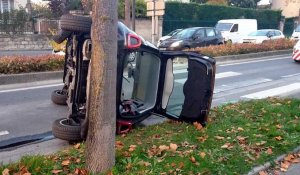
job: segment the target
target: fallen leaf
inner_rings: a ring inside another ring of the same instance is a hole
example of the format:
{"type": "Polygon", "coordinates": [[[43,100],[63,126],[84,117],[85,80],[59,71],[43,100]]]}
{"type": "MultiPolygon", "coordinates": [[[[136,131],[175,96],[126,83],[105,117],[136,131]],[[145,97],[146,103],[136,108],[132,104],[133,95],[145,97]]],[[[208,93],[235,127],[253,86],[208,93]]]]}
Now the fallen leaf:
{"type": "Polygon", "coordinates": [[[288,167],[289,169],[290,163],[286,161],[282,162],[281,162],[280,166],[282,169],[286,169],[287,171],[288,167]]]}
{"type": "Polygon", "coordinates": [[[9,172],[10,170],[6,168],[6,170],[5,168],[2,172],[2,175],[10,175],[9,172]]]}
{"type": "Polygon", "coordinates": [[[204,152],[200,152],[199,154],[201,158],[204,158],[206,155],[206,153],[204,152]]]}
{"type": "Polygon", "coordinates": [[[235,137],[237,138],[239,142],[243,142],[248,138],[246,137],[239,136],[235,137]]]}
{"type": "Polygon", "coordinates": [[[171,151],[175,152],[176,151],[178,147],[177,144],[170,143],[170,147],[169,145],[171,151]]]}
{"type": "Polygon", "coordinates": [[[64,166],[69,166],[70,164],[70,160],[64,160],[64,162],[63,160],[61,164],[64,166]]]}
{"type": "Polygon", "coordinates": [[[159,151],[162,152],[166,150],[169,150],[171,148],[168,146],[164,145],[160,145],[159,147],[159,151]]]}
{"type": "Polygon", "coordinates": [[[29,172],[22,174],[23,175],[31,175],[31,173],[27,173],[29,172]]]}
{"type": "Polygon", "coordinates": [[[264,171],[260,171],[259,174],[260,175],[268,175],[268,173],[264,171]]]}
{"type": "Polygon", "coordinates": [[[181,169],[184,167],[184,163],[182,162],[181,161],[178,165],[178,168],[181,169]]]}
{"type": "Polygon", "coordinates": [[[139,165],[148,167],[149,165],[150,167],[151,163],[145,161],[142,161],[138,162],[139,165]]]}
{"type": "Polygon", "coordinates": [[[53,170],[51,171],[53,174],[57,174],[64,171],[62,170],[53,170]]]}
{"type": "Polygon", "coordinates": [[[120,149],[124,147],[124,143],[120,141],[116,141],[116,147],[120,149]]]}
{"type": "Polygon", "coordinates": [[[256,143],[256,146],[261,146],[267,143],[266,141],[263,141],[256,143]]]}
{"type": "Polygon", "coordinates": [[[190,159],[192,163],[196,163],[196,159],[192,156],[191,158],[190,156],[190,159]]]}
{"type": "Polygon", "coordinates": [[[130,163],[128,163],[126,167],[127,170],[130,170],[132,168],[132,164],[130,163]]]}
{"type": "Polygon", "coordinates": [[[196,122],[193,123],[193,124],[196,128],[197,130],[201,130],[203,127],[200,123],[196,122]]]}
{"type": "Polygon", "coordinates": [[[283,138],[280,136],[278,136],[274,138],[278,141],[281,141],[283,138]]]}
{"type": "Polygon", "coordinates": [[[229,148],[230,147],[230,143],[226,143],[222,146],[220,147],[222,148],[229,148]]]}
{"type": "Polygon", "coordinates": [[[290,154],[284,158],[285,161],[289,161],[290,162],[294,159],[296,158],[291,154],[290,154]]]}
{"type": "Polygon", "coordinates": [[[136,149],[137,146],[135,145],[130,145],[129,150],[127,151],[132,152],[136,149]]]}
{"type": "Polygon", "coordinates": [[[278,124],[276,126],[277,129],[281,129],[282,127],[282,125],[278,124]]]}
{"type": "Polygon", "coordinates": [[[237,127],[239,128],[237,130],[241,132],[241,131],[245,131],[244,130],[242,127],[237,127]]]}
{"type": "Polygon", "coordinates": [[[199,140],[197,141],[204,142],[207,140],[208,136],[207,135],[205,136],[196,138],[199,140]]]}
{"type": "Polygon", "coordinates": [[[225,138],[220,136],[216,136],[214,137],[218,140],[224,140],[225,138]]]}
{"type": "Polygon", "coordinates": [[[74,147],[74,148],[79,149],[80,147],[80,143],[77,143],[74,147]]]}
{"type": "Polygon", "coordinates": [[[272,148],[268,148],[266,151],[266,153],[270,155],[271,154],[273,154],[272,148]]]}

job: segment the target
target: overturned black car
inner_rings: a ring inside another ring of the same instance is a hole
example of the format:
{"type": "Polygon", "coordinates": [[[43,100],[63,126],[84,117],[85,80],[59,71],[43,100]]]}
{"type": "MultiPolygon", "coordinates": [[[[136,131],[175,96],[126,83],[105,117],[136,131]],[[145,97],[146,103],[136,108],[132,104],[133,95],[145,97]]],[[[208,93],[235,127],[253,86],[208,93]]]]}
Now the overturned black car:
{"type": "MultiPolygon", "coordinates": [[[[151,115],[155,115],[188,122],[199,122],[205,125],[209,111],[212,99],[215,77],[215,59],[192,52],[174,51],[160,51],[152,44],[146,41],[129,29],[119,21],[118,30],[117,78],[117,95],[116,99],[117,123],[117,133],[120,134],[129,131],[133,125],[144,120],[151,115]]],[[[91,54],[92,45],[90,35],[90,30],[92,21],[90,17],[67,14],[61,17],[61,32],[53,38],[58,44],[67,39],[64,72],[64,86],[61,90],[57,90],[52,93],[52,101],[57,104],[67,104],[69,109],[68,116],[65,118],[57,120],[53,123],[52,131],[54,136],[63,140],[74,141],[85,139],[87,127],[86,122],[86,95],[87,79],[91,54]]]]}

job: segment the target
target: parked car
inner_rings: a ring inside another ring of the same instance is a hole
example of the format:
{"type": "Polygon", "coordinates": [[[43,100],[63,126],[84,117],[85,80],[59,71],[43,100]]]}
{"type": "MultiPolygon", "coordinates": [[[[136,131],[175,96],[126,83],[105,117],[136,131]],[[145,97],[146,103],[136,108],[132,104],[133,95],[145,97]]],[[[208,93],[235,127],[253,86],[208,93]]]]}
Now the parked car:
{"type": "MultiPolygon", "coordinates": [[[[204,125],[206,123],[212,99],[216,70],[215,59],[192,52],[176,51],[170,52],[160,51],[152,44],[144,40],[119,21],[118,26],[117,72],[116,81],[116,115],[117,133],[121,134],[130,130],[133,125],[143,120],[152,115],[156,115],[187,122],[198,122],[204,125]],[[180,81],[174,76],[175,73],[180,73],[180,81]],[[180,67],[177,65],[180,58],[180,67]]],[[[63,81],[65,86],[60,90],[53,91],[51,99],[54,103],[62,105],[67,104],[69,109],[66,117],[54,121],[52,128],[52,132],[55,137],[65,140],[74,141],[85,139],[88,128],[88,119],[86,116],[87,88],[92,46],[90,33],[91,23],[91,18],[77,15],[64,15],[61,19],[61,30],[72,31],[69,35],[60,35],[56,37],[57,42],[67,39],[64,72],[63,81]]]]}
{"type": "Polygon", "coordinates": [[[242,43],[243,37],[247,36],[249,33],[257,30],[257,20],[255,19],[229,19],[225,20],[222,20],[218,21],[215,27],[216,29],[220,31],[224,39],[224,42],[237,43],[242,43]]]}
{"type": "Polygon", "coordinates": [[[285,38],[285,36],[283,34],[280,30],[270,29],[261,29],[263,30],[258,30],[254,32],[251,32],[248,36],[243,39],[243,43],[252,43],[259,44],[264,42],[265,41],[269,40],[273,40],[285,38]]]}
{"type": "Polygon", "coordinates": [[[170,38],[162,42],[159,47],[160,50],[181,50],[198,47],[213,45],[223,44],[223,39],[221,35],[218,31],[213,28],[209,27],[194,27],[192,28],[188,28],[181,31],[174,35],[170,38]]]}
{"type": "Polygon", "coordinates": [[[300,62],[300,40],[298,40],[298,41],[294,47],[293,49],[293,53],[292,57],[295,62],[300,62]]]}
{"type": "Polygon", "coordinates": [[[157,46],[158,48],[161,43],[163,41],[170,38],[177,33],[183,29],[177,29],[175,30],[164,36],[162,36],[158,41],[157,46]]]}
{"type": "Polygon", "coordinates": [[[298,25],[295,29],[291,37],[291,39],[295,39],[296,40],[300,39],[300,25],[298,25]]]}

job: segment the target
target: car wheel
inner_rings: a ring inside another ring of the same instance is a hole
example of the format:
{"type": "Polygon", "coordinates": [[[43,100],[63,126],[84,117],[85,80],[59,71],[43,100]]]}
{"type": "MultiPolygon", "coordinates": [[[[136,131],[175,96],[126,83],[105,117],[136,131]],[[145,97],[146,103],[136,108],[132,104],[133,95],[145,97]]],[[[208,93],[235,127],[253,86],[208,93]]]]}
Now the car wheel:
{"type": "Polygon", "coordinates": [[[80,124],[78,124],[71,119],[64,118],[62,119],[55,120],[52,126],[52,132],[55,137],[63,140],[70,141],[81,141],[82,139],[80,134],[80,130],[81,130],[80,124]]]}
{"type": "Polygon", "coordinates": [[[80,32],[90,32],[91,28],[92,21],[91,17],[86,16],[82,16],[67,14],[62,16],[60,21],[61,23],[61,29],[66,30],[80,32]]]}
{"type": "Polygon", "coordinates": [[[71,31],[61,30],[60,30],[58,34],[53,36],[52,39],[54,41],[58,44],[60,44],[70,36],[72,32],[71,31]]]}
{"type": "Polygon", "coordinates": [[[295,60],[294,58],[294,62],[299,63],[300,63],[300,60],[295,60]]]}
{"type": "Polygon", "coordinates": [[[60,105],[65,105],[67,104],[66,100],[67,101],[68,96],[66,91],[62,90],[54,90],[51,95],[51,99],[53,103],[60,105]]]}

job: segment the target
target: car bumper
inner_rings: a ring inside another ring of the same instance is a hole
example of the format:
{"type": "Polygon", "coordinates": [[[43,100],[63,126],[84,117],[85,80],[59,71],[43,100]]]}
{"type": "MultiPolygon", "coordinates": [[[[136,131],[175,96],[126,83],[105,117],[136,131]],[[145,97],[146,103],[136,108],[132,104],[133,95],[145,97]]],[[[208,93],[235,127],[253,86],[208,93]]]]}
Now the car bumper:
{"type": "Polygon", "coordinates": [[[293,54],[292,56],[293,60],[298,61],[300,61],[300,48],[296,49],[294,49],[293,54]]]}

